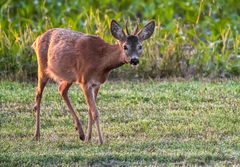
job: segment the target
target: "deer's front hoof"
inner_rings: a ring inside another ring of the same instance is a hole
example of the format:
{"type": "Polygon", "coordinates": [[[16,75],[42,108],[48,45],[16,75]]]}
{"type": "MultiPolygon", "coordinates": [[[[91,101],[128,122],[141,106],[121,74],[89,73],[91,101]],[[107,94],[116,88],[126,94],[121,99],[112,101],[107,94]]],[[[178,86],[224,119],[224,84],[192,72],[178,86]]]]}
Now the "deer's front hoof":
{"type": "Polygon", "coordinates": [[[84,141],[85,140],[85,136],[83,131],[81,127],[81,129],[77,127],[75,127],[75,128],[79,135],[80,140],[84,141]],[[79,131],[79,129],[80,129],[80,130],[79,131]]]}
{"type": "Polygon", "coordinates": [[[85,135],[83,134],[78,136],[80,137],[80,140],[85,141],[85,135]]]}

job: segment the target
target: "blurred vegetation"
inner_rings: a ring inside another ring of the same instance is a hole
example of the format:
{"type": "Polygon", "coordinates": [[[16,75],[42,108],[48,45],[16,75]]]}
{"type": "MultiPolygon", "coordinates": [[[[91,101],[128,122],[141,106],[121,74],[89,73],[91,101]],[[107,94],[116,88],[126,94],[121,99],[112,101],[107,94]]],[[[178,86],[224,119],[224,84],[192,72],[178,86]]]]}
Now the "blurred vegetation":
{"type": "Polygon", "coordinates": [[[173,0],[164,1],[154,0],[153,1],[143,0],[134,1],[128,0],[117,1],[105,0],[100,1],[92,0],[87,1],[83,0],[68,1],[66,0],[46,0],[42,1],[38,0],[28,1],[14,0],[0,1],[0,77],[19,80],[24,80],[36,78],[37,66],[35,54],[30,46],[38,35],[47,30],[53,27],[62,27],[69,28],[86,33],[98,35],[108,42],[116,42],[110,34],[109,27],[111,19],[117,19],[123,26],[124,20],[129,19],[133,28],[139,17],[141,27],[149,20],[154,18],[157,22],[157,27],[153,37],[144,43],[144,54],[141,59],[141,63],[137,71],[131,70],[129,66],[124,66],[114,71],[112,76],[153,78],[158,77],[172,76],[193,77],[227,77],[238,76],[240,72],[240,0],[187,0],[183,1],[173,0]]]}

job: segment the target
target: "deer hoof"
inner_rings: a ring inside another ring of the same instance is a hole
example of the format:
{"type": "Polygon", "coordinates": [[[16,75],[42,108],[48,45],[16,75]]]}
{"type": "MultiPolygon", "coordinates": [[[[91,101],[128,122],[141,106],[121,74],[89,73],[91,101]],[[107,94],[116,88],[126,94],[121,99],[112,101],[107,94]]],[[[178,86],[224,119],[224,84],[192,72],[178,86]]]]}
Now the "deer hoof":
{"type": "Polygon", "coordinates": [[[85,135],[84,134],[79,136],[80,138],[80,140],[85,141],[85,135]]]}

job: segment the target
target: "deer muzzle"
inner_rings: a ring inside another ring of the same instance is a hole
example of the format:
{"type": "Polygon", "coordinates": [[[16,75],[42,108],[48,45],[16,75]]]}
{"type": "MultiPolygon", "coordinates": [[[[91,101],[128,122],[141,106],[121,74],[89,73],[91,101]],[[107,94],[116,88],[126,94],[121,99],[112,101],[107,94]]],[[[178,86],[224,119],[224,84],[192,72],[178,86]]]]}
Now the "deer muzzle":
{"type": "Polygon", "coordinates": [[[138,65],[139,63],[139,59],[137,58],[131,58],[130,63],[132,65],[138,65]]]}

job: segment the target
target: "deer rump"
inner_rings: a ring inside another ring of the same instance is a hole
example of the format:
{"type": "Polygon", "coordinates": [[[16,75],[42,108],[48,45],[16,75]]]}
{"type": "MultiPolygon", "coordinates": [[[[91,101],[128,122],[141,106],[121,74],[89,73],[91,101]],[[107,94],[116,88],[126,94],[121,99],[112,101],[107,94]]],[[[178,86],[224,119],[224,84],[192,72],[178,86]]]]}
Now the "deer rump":
{"type": "Polygon", "coordinates": [[[70,83],[75,82],[80,83],[84,82],[83,77],[86,81],[87,76],[90,74],[92,75],[90,76],[98,75],[99,70],[103,68],[99,66],[104,59],[103,52],[106,44],[101,38],[92,35],[88,35],[70,30],[66,29],[56,28],[48,31],[43,34],[36,39],[32,46],[38,55],[38,64],[48,76],[57,82],[66,81],[70,83]],[[87,64],[91,64],[91,66],[87,66],[87,64]],[[81,71],[81,73],[78,72],[81,71]]]}

